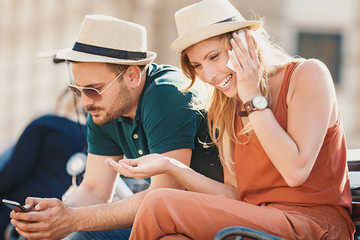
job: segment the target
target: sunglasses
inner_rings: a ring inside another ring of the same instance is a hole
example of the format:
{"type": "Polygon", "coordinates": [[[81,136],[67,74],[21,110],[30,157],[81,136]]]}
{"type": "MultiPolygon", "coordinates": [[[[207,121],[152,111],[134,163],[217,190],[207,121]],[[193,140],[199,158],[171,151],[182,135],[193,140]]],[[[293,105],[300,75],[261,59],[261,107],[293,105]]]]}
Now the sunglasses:
{"type": "Polygon", "coordinates": [[[88,97],[96,101],[101,100],[101,96],[116,80],[120,77],[122,73],[124,73],[126,69],[125,69],[119,73],[114,80],[113,80],[100,92],[98,89],[89,87],[80,87],[75,85],[75,83],[68,85],[68,87],[77,97],[81,97],[83,93],[84,94],[88,97]]]}

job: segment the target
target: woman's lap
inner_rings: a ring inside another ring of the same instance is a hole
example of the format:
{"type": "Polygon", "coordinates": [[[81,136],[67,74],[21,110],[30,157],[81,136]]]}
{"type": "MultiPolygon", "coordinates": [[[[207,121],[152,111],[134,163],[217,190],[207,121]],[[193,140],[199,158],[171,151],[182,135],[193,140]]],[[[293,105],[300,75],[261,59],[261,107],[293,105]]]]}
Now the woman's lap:
{"type": "Polygon", "coordinates": [[[311,210],[304,214],[302,209],[306,207],[292,206],[287,210],[281,209],[281,204],[275,205],[263,205],[259,206],[232,199],[228,199],[222,195],[212,195],[168,189],[162,189],[151,192],[146,198],[137,216],[134,227],[135,231],[139,230],[137,224],[144,225],[148,234],[173,234],[180,233],[194,239],[210,239],[220,230],[226,227],[233,226],[242,226],[255,229],[288,239],[297,239],[308,236],[312,233],[316,234],[315,238],[327,234],[327,229],[312,218],[307,216],[313,211],[311,210]],[[153,220],[157,222],[153,226],[154,230],[149,229],[153,220]],[[155,219],[151,218],[155,215],[155,219]]]}

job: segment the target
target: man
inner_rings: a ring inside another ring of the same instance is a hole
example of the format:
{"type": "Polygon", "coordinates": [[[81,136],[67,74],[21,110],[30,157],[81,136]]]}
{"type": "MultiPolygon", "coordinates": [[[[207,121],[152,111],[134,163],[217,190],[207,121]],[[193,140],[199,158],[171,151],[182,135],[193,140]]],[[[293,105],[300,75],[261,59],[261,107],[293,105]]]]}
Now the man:
{"type": "Polygon", "coordinates": [[[150,153],[159,153],[176,159],[198,171],[215,179],[222,181],[222,170],[218,161],[216,151],[203,148],[202,143],[208,141],[206,123],[201,111],[195,110],[191,105],[195,97],[195,93],[179,91],[178,87],[187,81],[176,68],[169,66],[157,65],[152,62],[157,54],[146,50],[146,30],[142,26],[107,16],[91,15],[84,18],[76,43],[73,48],[59,51],[56,57],[72,62],[74,82],[70,87],[81,99],[82,106],[90,113],[88,120],[88,159],[84,179],[78,189],[72,193],[64,203],[56,199],[27,198],[26,207],[33,210],[29,213],[11,213],[12,222],[22,236],[29,239],[46,238],[56,239],[63,238],[72,232],[85,231],[72,236],[87,239],[127,239],[130,233],[130,229],[137,211],[143,199],[148,192],[158,188],[183,188],[166,174],[153,177],[149,188],[130,197],[110,203],[117,174],[103,162],[108,157],[118,160],[124,157],[135,158],[150,153]],[[95,232],[94,231],[121,229],[115,231],[95,232]]]}

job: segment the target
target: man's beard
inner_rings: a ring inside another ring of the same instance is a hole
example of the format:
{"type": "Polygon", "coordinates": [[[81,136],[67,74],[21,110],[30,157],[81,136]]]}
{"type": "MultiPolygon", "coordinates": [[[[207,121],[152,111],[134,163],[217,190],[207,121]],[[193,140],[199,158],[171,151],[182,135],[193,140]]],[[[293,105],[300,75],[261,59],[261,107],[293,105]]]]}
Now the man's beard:
{"type": "Polygon", "coordinates": [[[115,120],[122,115],[117,115],[113,113],[106,112],[106,115],[102,118],[94,118],[92,115],[92,118],[93,122],[97,125],[104,125],[115,120]]]}
{"type": "Polygon", "coordinates": [[[93,122],[97,125],[104,125],[113,121],[124,115],[129,114],[129,113],[134,106],[134,102],[133,102],[130,94],[128,89],[122,85],[120,85],[119,90],[118,98],[115,99],[115,100],[108,111],[103,110],[105,109],[100,107],[99,108],[92,106],[86,109],[89,111],[94,110],[100,110],[105,111],[105,115],[104,117],[92,117],[93,122]]]}

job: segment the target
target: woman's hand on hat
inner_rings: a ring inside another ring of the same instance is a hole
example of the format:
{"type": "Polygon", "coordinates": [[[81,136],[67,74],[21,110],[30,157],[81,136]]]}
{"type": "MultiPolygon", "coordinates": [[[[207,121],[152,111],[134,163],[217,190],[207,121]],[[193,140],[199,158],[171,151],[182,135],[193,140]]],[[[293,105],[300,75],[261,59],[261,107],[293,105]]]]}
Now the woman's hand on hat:
{"type": "Polygon", "coordinates": [[[231,60],[234,66],[236,73],[238,94],[240,98],[243,102],[246,102],[261,93],[260,92],[259,86],[261,74],[260,65],[256,52],[254,43],[250,35],[248,30],[245,30],[245,34],[249,50],[247,50],[236,33],[233,33],[233,37],[230,41],[232,47],[234,51],[229,51],[228,53],[231,60]]]}

